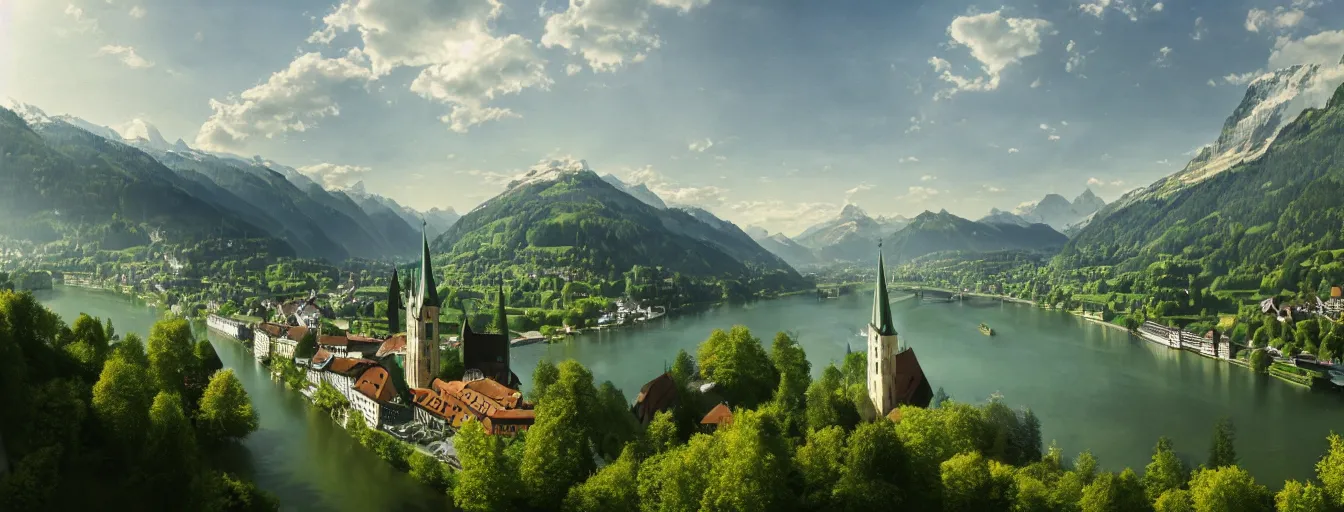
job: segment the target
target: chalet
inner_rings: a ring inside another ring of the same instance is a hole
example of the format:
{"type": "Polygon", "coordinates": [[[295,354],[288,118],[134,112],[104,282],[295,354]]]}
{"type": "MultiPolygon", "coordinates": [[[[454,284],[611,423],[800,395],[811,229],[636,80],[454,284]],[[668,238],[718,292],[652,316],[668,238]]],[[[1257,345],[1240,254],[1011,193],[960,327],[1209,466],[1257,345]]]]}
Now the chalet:
{"type": "Polygon", "coordinates": [[[643,386],[637,396],[633,408],[634,413],[642,425],[646,425],[653,420],[654,415],[658,412],[672,409],[676,404],[678,397],[678,391],[676,383],[669,373],[663,373],[643,386]]]}

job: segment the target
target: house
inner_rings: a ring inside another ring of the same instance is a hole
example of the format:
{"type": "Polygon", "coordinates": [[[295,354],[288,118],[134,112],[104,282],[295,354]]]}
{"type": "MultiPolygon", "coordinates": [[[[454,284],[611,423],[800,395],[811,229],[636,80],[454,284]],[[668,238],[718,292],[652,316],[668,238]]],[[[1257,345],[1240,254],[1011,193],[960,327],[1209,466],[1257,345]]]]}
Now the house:
{"type": "MultiPolygon", "coordinates": [[[[276,341],[287,333],[289,327],[274,323],[265,322],[256,325],[253,329],[253,347],[254,357],[258,360],[265,360],[271,356],[271,353],[276,341]]],[[[290,353],[292,356],[292,349],[290,353]]]]}
{"type": "Polygon", "coordinates": [[[430,429],[446,433],[461,427],[462,422],[469,418],[480,421],[490,434],[510,436],[528,429],[535,422],[535,413],[530,404],[522,400],[522,394],[487,377],[469,381],[446,381],[435,379],[429,389],[411,388],[414,406],[413,419],[430,429]]]}
{"type": "Polygon", "coordinates": [[[375,354],[382,344],[384,340],[355,335],[332,336],[320,335],[317,341],[318,347],[330,351],[338,356],[360,358],[367,354],[375,354]]]}
{"type": "Polygon", "coordinates": [[[676,404],[678,397],[678,388],[672,376],[665,372],[647,383],[642,387],[635,400],[632,410],[643,426],[652,421],[654,415],[658,412],[672,409],[676,404]]]}
{"type": "Polygon", "coordinates": [[[702,419],[700,423],[703,426],[710,426],[715,429],[732,423],[733,415],[726,403],[720,403],[713,408],[702,419]]]}
{"type": "Polygon", "coordinates": [[[310,369],[306,378],[316,386],[324,382],[332,386],[349,402],[351,410],[362,414],[368,427],[375,428],[381,424],[384,406],[396,400],[395,386],[388,370],[373,360],[338,357],[325,350],[319,350],[310,361],[310,369]]]}
{"type": "Polygon", "coordinates": [[[285,302],[276,306],[276,313],[282,320],[292,325],[299,325],[314,328],[318,326],[323,315],[321,308],[316,305],[316,294],[310,294],[310,298],[303,300],[293,300],[285,302]]]}

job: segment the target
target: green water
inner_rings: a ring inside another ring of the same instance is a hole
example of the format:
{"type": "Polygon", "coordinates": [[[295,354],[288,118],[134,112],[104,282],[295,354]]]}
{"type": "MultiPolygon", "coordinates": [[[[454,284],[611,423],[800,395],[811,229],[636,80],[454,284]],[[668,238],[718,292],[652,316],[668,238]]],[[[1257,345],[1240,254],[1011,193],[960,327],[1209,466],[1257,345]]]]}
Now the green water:
{"type": "MultiPolygon", "coordinates": [[[[1235,422],[1241,464],[1275,489],[1287,478],[1305,479],[1314,474],[1314,462],[1326,451],[1326,436],[1332,428],[1344,434],[1344,396],[1310,391],[1188,352],[1173,351],[1135,338],[1124,331],[1095,324],[1064,313],[990,301],[934,304],[910,300],[893,304],[893,316],[901,341],[912,346],[934,388],[941,386],[955,400],[981,402],[998,391],[1012,407],[1028,406],[1040,417],[1045,441],[1056,440],[1068,456],[1090,448],[1105,468],[1118,470],[1128,465],[1141,473],[1159,436],[1168,435],[1187,462],[1204,463],[1215,422],[1225,415],[1235,422]],[[992,326],[997,335],[989,338],[977,331],[980,321],[992,326]]],[[[631,400],[641,386],[671,364],[678,348],[693,352],[713,329],[745,324],[767,344],[780,329],[797,333],[818,377],[824,364],[842,359],[847,345],[863,351],[865,339],[856,335],[871,315],[871,298],[853,295],[821,302],[809,297],[794,297],[739,306],[727,306],[702,313],[655,321],[655,325],[593,333],[564,344],[523,346],[513,351],[515,370],[527,385],[537,360],[573,358],[587,365],[598,380],[612,380],[631,400]]]]}
{"type": "MultiPolygon", "coordinates": [[[[324,413],[309,406],[302,396],[271,380],[265,367],[256,362],[242,344],[212,332],[210,338],[226,368],[234,369],[260,416],[260,428],[244,440],[245,453],[228,453],[220,465],[248,474],[261,487],[280,497],[283,510],[345,511],[395,510],[400,511],[449,511],[449,500],[394,470],[370,451],[359,445],[324,413]]],[[[145,337],[158,314],[156,310],[133,302],[122,296],[79,288],[58,286],[53,290],[38,292],[35,296],[70,323],[81,312],[104,318],[112,318],[118,333],[136,332],[145,337]]]]}
{"type": "MultiPolygon", "coordinates": [[[[1331,428],[1344,432],[1344,397],[1313,392],[1186,352],[1175,352],[1066,314],[986,301],[960,304],[926,304],[906,300],[893,305],[893,316],[902,341],[914,348],[931,382],[958,400],[979,402],[998,391],[1012,407],[1029,406],[1041,418],[1045,440],[1056,440],[1069,456],[1090,448],[1108,470],[1129,466],[1141,471],[1159,435],[1169,436],[1189,463],[1204,462],[1214,423],[1225,415],[1236,423],[1240,461],[1261,481],[1276,489],[1285,478],[1309,479],[1331,428]],[[998,335],[987,338],[976,329],[981,321],[993,327],[998,335]]],[[[279,495],[289,510],[443,510],[448,504],[357,445],[324,415],[309,408],[300,396],[272,382],[239,343],[211,336],[226,366],[237,371],[261,415],[261,429],[248,438],[239,465],[249,469],[261,486],[279,495]]],[[[856,335],[872,313],[868,298],[857,295],[820,302],[803,296],[721,308],[654,321],[651,325],[587,334],[564,344],[523,346],[513,351],[513,365],[526,387],[537,360],[574,358],[590,368],[598,380],[611,380],[631,398],[641,385],[663,371],[679,349],[693,350],[713,329],[745,324],[767,343],[779,329],[797,333],[812,362],[815,376],[827,362],[840,360],[848,347],[862,351],[864,339],[856,335]]],[[[80,312],[113,318],[119,332],[146,332],[156,313],[116,295],[60,286],[38,297],[69,321],[80,312]]]]}

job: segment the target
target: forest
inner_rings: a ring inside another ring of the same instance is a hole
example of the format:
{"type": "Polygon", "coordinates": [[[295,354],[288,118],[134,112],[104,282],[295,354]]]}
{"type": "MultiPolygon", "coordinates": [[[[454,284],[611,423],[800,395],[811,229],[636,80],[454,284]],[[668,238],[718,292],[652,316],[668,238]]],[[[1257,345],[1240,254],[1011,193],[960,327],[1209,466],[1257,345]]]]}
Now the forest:
{"type": "Polygon", "coordinates": [[[232,370],[225,370],[208,340],[196,340],[186,319],[165,319],[155,324],[145,339],[134,333],[119,335],[111,321],[81,315],[70,325],[41,305],[31,294],[0,291],[0,411],[0,509],[5,511],[102,510],[113,504],[124,510],[278,511],[278,502],[243,477],[217,466],[218,454],[240,449],[238,441],[257,429],[258,421],[248,396],[232,370]]]}

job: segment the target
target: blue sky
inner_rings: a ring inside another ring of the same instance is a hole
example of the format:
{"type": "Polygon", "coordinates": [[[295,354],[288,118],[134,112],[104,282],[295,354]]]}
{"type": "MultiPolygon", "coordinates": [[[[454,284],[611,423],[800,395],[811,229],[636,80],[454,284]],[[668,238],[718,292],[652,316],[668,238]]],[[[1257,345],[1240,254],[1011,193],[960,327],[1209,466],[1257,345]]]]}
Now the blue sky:
{"type": "Polygon", "coordinates": [[[1049,0],[1005,3],[814,0],[533,0],[204,1],[200,0],[9,0],[0,6],[0,95],[115,127],[137,117],[155,124],[170,141],[180,137],[194,146],[268,158],[304,168],[337,187],[361,178],[369,189],[418,208],[451,206],[462,212],[501,191],[509,179],[543,159],[582,158],[596,171],[647,184],[670,201],[705,207],[732,221],[792,234],[854,202],[873,214],[906,215],[943,208],[971,219],[1055,192],[1071,198],[1089,186],[1106,200],[1180,169],[1198,146],[1211,141],[1244,92],[1247,74],[1291,63],[1337,61],[1344,52],[1344,7],[1327,0],[1231,1],[1049,0]]]}

